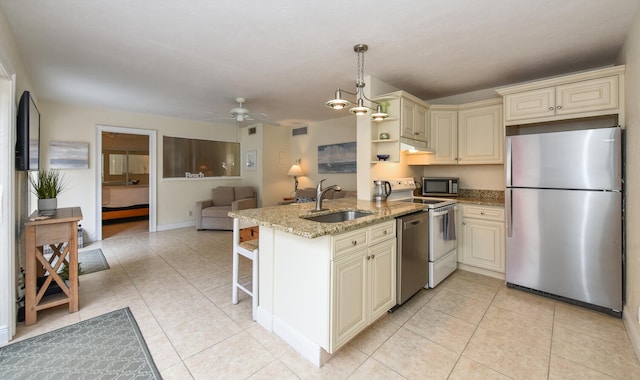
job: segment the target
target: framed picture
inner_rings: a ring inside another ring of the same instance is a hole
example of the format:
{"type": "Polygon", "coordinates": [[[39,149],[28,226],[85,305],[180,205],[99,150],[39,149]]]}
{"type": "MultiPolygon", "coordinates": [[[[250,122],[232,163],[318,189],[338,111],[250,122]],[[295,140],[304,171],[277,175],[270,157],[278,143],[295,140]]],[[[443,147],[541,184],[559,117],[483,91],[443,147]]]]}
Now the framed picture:
{"type": "Polygon", "coordinates": [[[50,168],[55,169],[89,169],[89,143],[83,142],[71,142],[51,141],[49,145],[49,150],[50,168]]]}
{"type": "Polygon", "coordinates": [[[318,146],[318,173],[356,173],[357,169],[356,159],[357,153],[357,145],[355,141],[351,142],[318,146]]]}
{"type": "Polygon", "coordinates": [[[258,170],[257,169],[257,151],[255,150],[249,150],[251,151],[247,151],[246,162],[246,166],[247,170],[252,171],[258,170]]]}

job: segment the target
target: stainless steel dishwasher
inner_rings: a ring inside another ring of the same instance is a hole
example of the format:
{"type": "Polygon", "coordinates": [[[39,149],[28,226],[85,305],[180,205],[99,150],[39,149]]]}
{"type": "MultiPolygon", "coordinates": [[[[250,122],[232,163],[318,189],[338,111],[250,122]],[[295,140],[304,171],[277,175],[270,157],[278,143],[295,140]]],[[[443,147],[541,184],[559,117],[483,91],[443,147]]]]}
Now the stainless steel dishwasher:
{"type": "Polygon", "coordinates": [[[397,304],[401,305],[429,283],[429,213],[426,211],[420,211],[397,218],[397,304]]]}

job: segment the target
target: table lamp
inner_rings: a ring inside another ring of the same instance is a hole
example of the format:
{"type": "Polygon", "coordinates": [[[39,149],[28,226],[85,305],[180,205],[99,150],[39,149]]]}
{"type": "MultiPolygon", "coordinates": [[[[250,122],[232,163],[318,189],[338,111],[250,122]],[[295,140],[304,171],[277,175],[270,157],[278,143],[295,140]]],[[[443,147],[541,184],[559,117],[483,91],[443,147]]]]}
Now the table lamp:
{"type": "Polygon", "coordinates": [[[298,181],[297,177],[299,176],[303,176],[304,174],[300,166],[301,159],[298,159],[295,164],[292,165],[287,174],[287,175],[292,176],[293,176],[294,180],[294,192],[297,191],[298,187],[298,181]]]}

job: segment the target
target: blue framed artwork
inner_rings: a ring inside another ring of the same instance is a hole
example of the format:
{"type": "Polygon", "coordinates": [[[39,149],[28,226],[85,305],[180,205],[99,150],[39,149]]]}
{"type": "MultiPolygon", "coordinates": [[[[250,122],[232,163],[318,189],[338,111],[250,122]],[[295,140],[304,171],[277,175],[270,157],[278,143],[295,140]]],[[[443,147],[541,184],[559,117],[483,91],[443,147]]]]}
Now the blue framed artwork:
{"type": "Polygon", "coordinates": [[[351,142],[318,146],[318,173],[356,173],[357,169],[356,159],[357,155],[357,145],[355,141],[351,142]]]}

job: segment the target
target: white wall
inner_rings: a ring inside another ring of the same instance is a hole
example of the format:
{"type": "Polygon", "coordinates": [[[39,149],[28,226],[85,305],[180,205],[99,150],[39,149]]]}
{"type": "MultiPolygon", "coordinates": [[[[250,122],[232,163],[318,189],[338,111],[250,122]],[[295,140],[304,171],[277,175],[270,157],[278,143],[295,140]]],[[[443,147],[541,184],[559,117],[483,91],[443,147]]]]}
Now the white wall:
{"type": "Polygon", "coordinates": [[[636,232],[640,222],[640,109],[638,105],[640,101],[640,11],[636,16],[628,34],[620,56],[620,63],[626,64],[626,102],[625,106],[626,114],[626,177],[625,181],[626,203],[626,296],[623,314],[629,335],[633,343],[637,356],[640,357],[640,303],[640,235],[636,232]]]}
{"type": "Polygon", "coordinates": [[[210,189],[219,185],[238,185],[244,183],[244,179],[240,177],[192,179],[162,179],[163,154],[162,149],[162,140],[164,135],[168,136],[225,141],[236,141],[237,137],[235,124],[214,124],[143,114],[139,114],[93,107],[88,107],[41,101],[39,107],[41,114],[41,160],[44,168],[48,168],[48,146],[50,141],[77,141],[89,143],[89,169],[75,170],[62,170],[70,187],[58,197],[58,207],[80,206],[84,217],[81,223],[90,240],[94,240],[96,235],[96,215],[102,203],[95,199],[96,181],[96,170],[101,170],[99,161],[95,163],[96,125],[126,127],[153,130],[157,130],[157,173],[158,177],[157,196],[157,216],[158,230],[193,224],[193,216],[188,215],[197,200],[210,199],[210,189]]]}
{"type": "MultiPolygon", "coordinates": [[[[14,35],[2,11],[0,11],[0,146],[2,153],[0,161],[0,228],[0,344],[6,343],[15,335],[16,295],[16,276],[20,260],[19,253],[23,251],[20,232],[22,225],[26,219],[28,210],[27,183],[25,172],[15,172],[13,148],[15,141],[15,120],[17,100],[25,90],[32,90],[30,81],[25,69],[20,53],[15,43],[14,35]]],[[[35,99],[37,104],[37,95],[33,93],[35,99]]]]}
{"type": "MultiPolygon", "coordinates": [[[[356,187],[357,173],[334,173],[328,174],[324,173],[318,174],[318,146],[356,141],[356,117],[347,111],[336,111],[338,118],[316,123],[312,123],[307,126],[308,134],[306,135],[290,136],[291,152],[290,161],[286,171],[294,164],[297,159],[301,159],[301,167],[306,176],[298,177],[299,183],[299,188],[315,187],[318,181],[325,178],[324,186],[335,184],[341,186],[344,190],[355,191],[356,187]]],[[[294,186],[292,178],[289,178],[289,184],[288,191],[292,192],[294,186]]]]}

